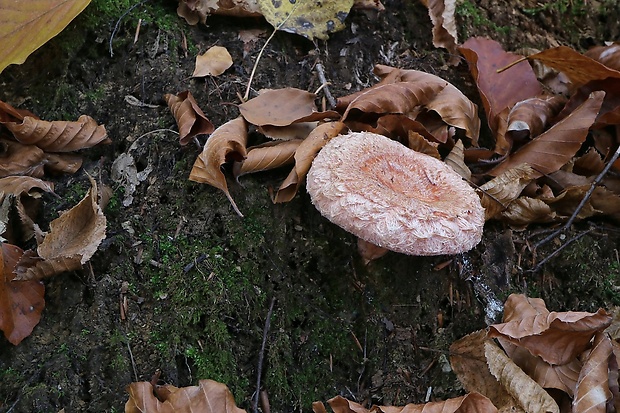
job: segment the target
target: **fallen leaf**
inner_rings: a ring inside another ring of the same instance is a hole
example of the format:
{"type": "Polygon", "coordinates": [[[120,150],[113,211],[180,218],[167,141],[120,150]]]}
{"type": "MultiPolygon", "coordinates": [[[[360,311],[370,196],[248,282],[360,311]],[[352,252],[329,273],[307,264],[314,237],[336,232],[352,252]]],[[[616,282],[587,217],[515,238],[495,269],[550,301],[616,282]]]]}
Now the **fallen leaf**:
{"type": "Polygon", "coordinates": [[[326,40],[329,34],[341,30],[345,27],[344,22],[355,0],[308,0],[291,2],[287,1],[257,0],[261,12],[265,18],[276,30],[280,30],[301,35],[311,40],[315,38],[326,40]]]}
{"type": "Polygon", "coordinates": [[[450,65],[458,65],[459,59],[457,51],[458,37],[455,16],[456,0],[422,0],[427,8],[433,25],[433,45],[436,47],[443,47],[451,54],[450,65]]]}
{"type": "Polygon", "coordinates": [[[233,396],[227,386],[212,380],[200,380],[198,386],[193,386],[178,388],[171,386],[165,386],[167,391],[158,393],[167,395],[162,401],[155,397],[153,386],[150,382],[133,382],[126,389],[129,394],[129,398],[125,405],[125,413],[188,413],[192,412],[211,413],[247,413],[242,409],[237,407],[233,396]]]}
{"type": "Polygon", "coordinates": [[[7,103],[0,100],[0,123],[5,122],[21,122],[25,116],[30,116],[37,119],[39,118],[31,112],[27,110],[21,109],[17,109],[7,103]]]}
{"type": "Polygon", "coordinates": [[[100,143],[109,143],[111,142],[103,125],[98,125],[96,121],[87,115],[81,115],[77,121],[54,121],[50,122],[26,116],[21,123],[13,122],[2,122],[2,124],[10,130],[18,141],[23,144],[35,145],[45,151],[54,152],[69,152],[94,146],[100,143]]]}
{"type": "Polygon", "coordinates": [[[525,196],[521,196],[510,203],[506,209],[500,213],[501,220],[507,223],[516,229],[525,229],[529,224],[536,223],[549,223],[557,220],[557,216],[548,204],[541,200],[525,196]]]}
{"type": "Polygon", "coordinates": [[[567,117],[560,121],[516,152],[508,156],[504,161],[487,173],[491,175],[496,176],[507,170],[522,164],[526,163],[538,172],[538,177],[557,171],[573,157],[586,139],[589,129],[595,120],[604,98],[604,92],[597,91],[591,94],[588,100],[581,105],[567,117]]]}
{"type": "Polygon", "coordinates": [[[484,342],[484,350],[487,363],[490,371],[493,375],[505,388],[508,392],[519,404],[526,412],[551,413],[560,413],[558,405],[548,393],[538,384],[521,370],[495,343],[489,340],[484,342]]]}
{"type": "Polygon", "coordinates": [[[509,206],[511,202],[518,198],[525,187],[537,177],[538,173],[525,163],[505,171],[478,188],[482,192],[481,203],[485,210],[485,216],[487,220],[496,217],[509,206]]]}
{"type": "Polygon", "coordinates": [[[498,114],[506,108],[512,107],[515,103],[541,94],[542,89],[530,65],[526,62],[522,62],[500,73],[496,73],[498,69],[502,68],[520,58],[517,54],[505,52],[498,42],[485,38],[476,37],[468,39],[459,49],[467,61],[480,93],[490,129],[495,133],[498,129],[497,118],[498,114]]]}
{"type": "Polygon", "coordinates": [[[0,73],[10,64],[22,64],[29,55],[59,33],[89,4],[91,0],[32,0],[25,2],[16,2],[12,0],[0,0],[0,73]]]}
{"type": "Polygon", "coordinates": [[[269,89],[261,91],[258,96],[247,101],[239,106],[240,114],[250,123],[259,126],[288,126],[294,123],[321,120],[325,118],[341,117],[337,112],[317,112],[315,102],[316,94],[294,88],[284,88],[282,89],[269,89]]]}
{"type": "Polygon", "coordinates": [[[164,97],[177,123],[179,130],[180,145],[186,145],[196,136],[202,134],[210,134],[215,130],[214,125],[208,120],[206,116],[200,108],[192,95],[190,91],[184,91],[177,95],[167,94],[164,97]]]}
{"type": "Polygon", "coordinates": [[[416,151],[433,157],[441,160],[441,156],[437,148],[438,144],[434,142],[430,142],[421,135],[421,134],[411,130],[409,130],[408,133],[407,146],[411,149],[416,151]]]}
{"type": "Polygon", "coordinates": [[[520,294],[511,294],[505,302],[504,311],[504,323],[489,326],[489,337],[500,337],[514,344],[525,348],[548,363],[559,365],[565,364],[571,361],[585,350],[590,345],[590,341],[598,331],[602,331],[611,324],[611,317],[601,308],[597,313],[577,312],[549,312],[542,299],[530,298],[520,294]]]}
{"type": "Polygon", "coordinates": [[[58,174],[62,173],[73,174],[77,172],[82,165],[82,156],[70,153],[45,153],[44,166],[46,172],[50,174],[58,174]]]}
{"type": "Polygon", "coordinates": [[[583,55],[568,47],[564,46],[548,49],[538,53],[528,56],[529,60],[537,60],[542,62],[546,65],[555,69],[565,74],[570,80],[575,88],[579,87],[593,80],[602,80],[609,77],[616,78],[620,78],[620,71],[611,69],[591,58],[583,55]]]}
{"type": "Polygon", "coordinates": [[[287,177],[280,186],[273,200],[274,203],[288,202],[294,198],[308,171],[316,155],[320,150],[329,140],[343,132],[346,128],[345,124],[339,121],[335,121],[322,124],[315,128],[305,140],[300,145],[297,149],[294,156],[295,165],[287,177]]]}
{"type": "Polygon", "coordinates": [[[25,337],[29,336],[40,320],[41,313],[45,305],[44,296],[45,285],[38,281],[14,281],[15,274],[13,272],[17,262],[21,257],[23,252],[19,247],[2,242],[0,251],[2,256],[0,263],[0,327],[8,341],[15,345],[19,344],[25,337]]]}
{"type": "Polygon", "coordinates": [[[364,240],[361,238],[357,238],[357,248],[358,252],[364,263],[364,265],[368,265],[372,261],[380,258],[387,254],[389,250],[364,240]]]}
{"type": "Polygon", "coordinates": [[[237,207],[229,192],[225,177],[221,170],[221,166],[227,162],[232,161],[241,161],[246,158],[247,154],[246,146],[247,142],[247,125],[243,117],[241,116],[227,122],[215,130],[204,145],[203,150],[196,160],[190,173],[189,179],[196,182],[208,184],[223,191],[237,214],[242,217],[243,216],[237,207]]]}
{"type": "Polygon", "coordinates": [[[606,412],[607,403],[611,400],[612,396],[609,386],[609,360],[612,354],[612,344],[608,336],[602,332],[598,332],[595,336],[593,346],[586,359],[580,372],[573,402],[573,412],[606,412]]]}
{"type": "Polygon", "coordinates": [[[26,265],[19,264],[16,269],[17,279],[22,280],[40,280],[67,271],[71,271],[79,269],[93,256],[101,242],[105,238],[106,226],[106,219],[98,203],[98,194],[96,182],[90,176],[91,188],[84,198],[76,205],[51,222],[49,232],[37,249],[38,258],[26,265]]]}
{"type": "Polygon", "coordinates": [[[605,91],[605,96],[595,123],[592,127],[597,129],[612,125],[616,125],[620,124],[620,79],[616,78],[607,78],[603,80],[594,80],[578,88],[572,95],[562,111],[558,115],[559,118],[563,118],[571,113],[589,97],[592,92],[597,91],[605,91]]]}
{"type": "Polygon", "coordinates": [[[523,411],[515,400],[490,372],[486,362],[484,342],[488,341],[486,330],[480,330],[467,335],[452,343],[450,347],[450,363],[453,370],[464,387],[467,392],[478,392],[484,395],[492,401],[492,403],[502,411],[506,411],[506,408],[510,408],[516,413],[523,411]]]}
{"type": "Polygon", "coordinates": [[[208,16],[212,14],[240,17],[257,17],[261,15],[258,5],[257,0],[237,0],[231,1],[209,0],[179,0],[179,5],[177,9],[177,14],[186,20],[190,25],[194,25],[200,22],[205,23],[208,16]]]}
{"type": "Polygon", "coordinates": [[[464,179],[470,181],[472,175],[469,167],[465,164],[464,159],[464,148],[463,141],[459,140],[452,149],[445,159],[444,162],[448,165],[464,179]]]}
{"type": "Polygon", "coordinates": [[[318,122],[300,122],[285,126],[277,126],[265,125],[257,127],[258,131],[270,139],[279,140],[305,139],[311,131],[318,126],[318,122]]]}
{"type": "Polygon", "coordinates": [[[231,55],[225,47],[217,46],[213,46],[203,54],[196,57],[195,68],[192,77],[219,76],[232,66],[233,62],[231,55]]]}
{"type": "Polygon", "coordinates": [[[296,140],[290,140],[278,142],[269,142],[265,144],[248,148],[247,151],[247,156],[242,162],[235,162],[233,169],[233,175],[236,179],[246,174],[268,170],[287,165],[294,162],[294,155],[302,140],[294,139],[296,140]]]}
{"type": "Polygon", "coordinates": [[[525,139],[533,139],[542,133],[549,124],[550,120],[560,112],[566,102],[566,98],[559,96],[551,96],[549,97],[537,97],[524,100],[517,103],[513,106],[508,115],[507,124],[507,133],[512,141],[522,141],[525,139]]]}
{"type": "Polygon", "coordinates": [[[620,70],[620,43],[617,42],[612,44],[604,46],[596,46],[589,49],[584,55],[601,63],[611,69],[616,70],[620,70]]]}
{"type": "Polygon", "coordinates": [[[38,189],[47,192],[54,192],[54,184],[40,179],[28,176],[10,176],[0,179],[0,198],[7,194],[12,194],[19,196],[22,194],[27,194],[36,197],[41,196],[34,192],[30,192],[34,189],[38,189]]]}
{"type": "Polygon", "coordinates": [[[0,138],[0,177],[5,177],[11,175],[27,175],[41,178],[44,174],[44,168],[46,155],[41,149],[34,145],[25,145],[10,139],[0,138]]]}

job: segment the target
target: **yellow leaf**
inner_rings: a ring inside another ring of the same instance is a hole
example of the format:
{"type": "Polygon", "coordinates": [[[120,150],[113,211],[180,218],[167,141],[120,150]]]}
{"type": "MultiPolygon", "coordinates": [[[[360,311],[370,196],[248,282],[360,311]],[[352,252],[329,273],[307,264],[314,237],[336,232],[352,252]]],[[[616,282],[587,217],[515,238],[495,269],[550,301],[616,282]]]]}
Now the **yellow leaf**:
{"type": "Polygon", "coordinates": [[[355,0],[257,0],[261,11],[266,20],[278,30],[298,34],[313,40],[315,37],[324,40],[328,39],[328,34],[344,29],[344,22],[355,0]]]}
{"type": "Polygon", "coordinates": [[[30,54],[59,33],[89,4],[91,0],[32,0],[26,1],[0,0],[0,73],[10,64],[22,64],[30,54]]]}

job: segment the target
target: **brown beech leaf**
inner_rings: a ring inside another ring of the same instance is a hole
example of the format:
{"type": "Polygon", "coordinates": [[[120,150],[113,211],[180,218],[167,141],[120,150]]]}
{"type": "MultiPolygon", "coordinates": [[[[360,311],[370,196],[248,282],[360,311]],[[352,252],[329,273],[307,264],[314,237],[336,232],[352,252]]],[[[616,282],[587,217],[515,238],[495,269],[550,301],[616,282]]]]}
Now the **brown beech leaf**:
{"type": "Polygon", "coordinates": [[[189,91],[185,91],[176,95],[166,94],[164,97],[178,125],[179,131],[180,145],[186,145],[194,137],[201,134],[210,134],[215,130],[214,126],[207,118],[189,91]]]}
{"type": "Polygon", "coordinates": [[[18,196],[24,193],[34,197],[39,197],[38,192],[30,192],[34,189],[38,189],[47,192],[54,192],[54,184],[40,179],[28,176],[8,176],[0,179],[0,198],[7,194],[13,194],[18,196]]]}
{"type": "Polygon", "coordinates": [[[525,163],[505,171],[478,188],[482,192],[481,203],[485,210],[485,216],[487,220],[495,217],[507,208],[509,204],[520,196],[524,188],[538,176],[538,173],[525,163]]]}
{"type": "Polygon", "coordinates": [[[602,80],[594,80],[580,87],[571,95],[570,99],[559,114],[557,118],[563,118],[571,113],[581,104],[586,100],[592,92],[600,90],[605,92],[605,97],[593,128],[598,129],[607,126],[620,124],[620,79],[616,78],[607,78],[602,80]]]}
{"type": "Polygon", "coordinates": [[[471,172],[469,168],[464,161],[464,148],[463,141],[459,140],[452,149],[450,153],[446,157],[444,161],[449,166],[463,178],[468,181],[471,180],[471,172]]]}
{"type": "Polygon", "coordinates": [[[279,127],[279,126],[264,125],[257,128],[260,133],[271,139],[280,140],[305,139],[311,131],[318,126],[318,122],[313,121],[311,122],[302,122],[296,123],[286,126],[279,127]]]}
{"type": "Polygon", "coordinates": [[[538,384],[518,367],[494,342],[489,340],[484,342],[484,350],[487,363],[490,371],[493,375],[505,388],[508,392],[519,404],[526,412],[551,413],[559,413],[559,407],[552,397],[538,384]]]}
{"type": "Polygon", "coordinates": [[[33,329],[38,323],[45,304],[44,297],[45,286],[40,281],[14,281],[15,276],[13,272],[17,262],[21,257],[23,252],[19,247],[2,242],[1,250],[2,258],[0,262],[1,269],[0,274],[0,327],[8,341],[15,345],[19,344],[24,338],[30,335],[33,329]]]}
{"type": "Polygon", "coordinates": [[[419,133],[410,130],[408,133],[407,146],[411,149],[416,151],[433,157],[437,159],[441,159],[441,156],[437,148],[438,144],[434,142],[430,142],[426,139],[419,133]]]}
{"type": "Polygon", "coordinates": [[[369,263],[386,255],[389,250],[385,248],[376,245],[360,238],[357,238],[357,248],[360,255],[364,263],[364,265],[368,265],[369,263]]]}
{"type": "MultiPolygon", "coordinates": [[[[473,392],[460,397],[452,398],[444,401],[430,402],[423,404],[410,404],[401,407],[397,406],[374,406],[369,410],[357,403],[346,399],[340,396],[327,400],[334,413],[435,413],[497,413],[497,409],[490,400],[480,393],[473,392]]],[[[316,405],[315,413],[322,412],[320,405],[316,405]]]]}
{"type": "Polygon", "coordinates": [[[604,97],[604,92],[597,91],[592,93],[588,99],[567,117],[527,144],[515,153],[510,155],[502,162],[487,173],[496,176],[507,170],[524,163],[528,164],[538,172],[538,177],[557,171],[573,157],[587,137],[590,126],[594,123],[604,97]]]}
{"type": "Polygon", "coordinates": [[[494,377],[489,370],[485,355],[484,343],[488,340],[486,330],[479,330],[464,337],[452,343],[450,347],[450,363],[453,370],[464,387],[467,392],[478,392],[489,398],[502,412],[509,408],[516,413],[523,411],[516,401],[498,381],[494,377]]]}
{"type": "Polygon", "coordinates": [[[443,47],[451,54],[450,65],[457,65],[459,61],[457,50],[458,38],[455,16],[456,0],[423,0],[423,2],[428,9],[433,26],[432,35],[433,33],[433,45],[436,47],[443,47]]]}
{"type": "MultiPolygon", "coordinates": [[[[373,72],[382,79],[380,83],[368,89],[338,99],[337,110],[344,111],[351,102],[368,91],[383,85],[399,82],[409,82],[415,84],[445,86],[428,101],[423,105],[426,110],[437,113],[445,124],[464,130],[467,137],[471,139],[473,145],[477,145],[480,126],[477,106],[458,89],[440,77],[425,72],[414,70],[405,70],[383,65],[376,65],[373,72]]],[[[440,140],[443,144],[446,140],[440,140]]]]}
{"type": "Polygon", "coordinates": [[[235,162],[233,169],[233,175],[237,178],[245,174],[269,170],[293,163],[294,161],[294,155],[302,140],[297,139],[278,142],[269,142],[265,144],[248,148],[246,159],[240,162],[235,162]]]}
{"type": "Polygon", "coordinates": [[[219,46],[213,46],[203,54],[196,57],[195,68],[192,77],[219,76],[232,66],[233,62],[231,55],[225,47],[219,46]]]}
{"type": "Polygon", "coordinates": [[[605,164],[601,156],[597,150],[592,146],[585,154],[577,158],[574,163],[573,168],[573,172],[585,176],[590,176],[597,175],[605,168],[605,164]]]}
{"type": "Polygon", "coordinates": [[[308,171],[316,155],[320,150],[329,140],[343,132],[347,128],[341,121],[335,121],[322,124],[315,128],[303,142],[298,147],[294,155],[295,165],[287,177],[280,186],[273,200],[274,203],[279,203],[288,202],[294,198],[308,171]]]}
{"type": "Polygon", "coordinates": [[[250,123],[259,126],[267,125],[276,126],[287,126],[299,121],[317,112],[315,103],[316,95],[306,91],[294,88],[285,88],[281,89],[270,89],[261,91],[258,96],[240,105],[239,108],[241,115],[250,123]]]}
{"type": "Polygon", "coordinates": [[[548,223],[557,221],[557,215],[552,210],[550,206],[542,200],[525,196],[521,196],[510,203],[506,209],[500,213],[500,219],[516,229],[524,230],[529,224],[536,223],[548,223]]]}
{"type": "Polygon", "coordinates": [[[0,100],[0,123],[7,122],[21,122],[25,116],[30,116],[36,119],[39,119],[36,115],[29,111],[24,109],[17,109],[7,103],[0,100]]]}
{"type": "Polygon", "coordinates": [[[399,114],[390,114],[381,116],[376,122],[376,126],[367,123],[355,121],[347,121],[346,123],[350,130],[356,132],[366,131],[380,134],[395,140],[403,140],[408,139],[410,131],[421,135],[430,142],[446,143],[446,140],[440,141],[427,130],[424,125],[418,121],[412,119],[405,115],[399,114]]]}
{"type": "Polygon", "coordinates": [[[593,337],[598,331],[602,331],[611,324],[611,317],[601,308],[597,313],[577,312],[549,312],[542,299],[529,298],[521,294],[511,294],[505,303],[504,312],[504,323],[489,326],[489,337],[500,337],[514,344],[525,348],[548,363],[562,365],[571,361],[588,348],[593,337]]]}
{"type": "Polygon", "coordinates": [[[247,413],[242,409],[237,407],[233,396],[227,386],[212,380],[200,380],[198,386],[191,386],[179,388],[170,385],[164,386],[166,391],[159,391],[158,394],[166,394],[162,401],[154,395],[153,385],[149,382],[133,382],[126,389],[129,394],[129,398],[125,405],[125,413],[190,413],[194,412],[209,413],[247,413]]]}
{"type": "Polygon", "coordinates": [[[533,139],[542,133],[546,128],[551,118],[558,114],[566,102],[565,98],[561,96],[549,96],[545,97],[536,97],[524,100],[517,103],[513,106],[508,115],[507,124],[507,133],[513,141],[527,139],[533,139]]]}
{"type": "Polygon", "coordinates": [[[497,73],[498,69],[502,68],[520,58],[517,54],[505,52],[499,43],[491,39],[476,37],[468,39],[458,50],[465,58],[479,90],[490,128],[494,133],[498,130],[497,115],[507,107],[511,107],[518,102],[541,94],[542,89],[530,65],[526,62],[522,62],[501,73],[497,73]]]}
{"type": "MultiPolygon", "coordinates": [[[[620,220],[620,196],[601,186],[599,186],[594,189],[589,199],[577,215],[577,219],[584,219],[598,215],[604,215],[616,220],[620,220]]],[[[566,216],[570,216],[590,189],[590,184],[572,187],[566,189],[563,193],[552,199],[546,201],[556,213],[566,216]]]]}
{"type": "Polygon", "coordinates": [[[605,413],[608,401],[613,397],[609,387],[609,368],[610,358],[612,354],[612,344],[608,336],[604,333],[598,332],[595,337],[592,349],[584,362],[583,367],[579,375],[573,405],[573,412],[598,412],[605,413]]]}
{"type": "Polygon", "coordinates": [[[247,142],[247,125],[243,117],[240,116],[223,124],[214,131],[205,144],[202,152],[196,160],[190,173],[189,179],[196,182],[208,184],[223,191],[237,214],[242,217],[243,216],[237,207],[229,192],[225,176],[221,170],[221,166],[227,162],[232,161],[241,161],[246,158],[247,154],[246,146],[247,142]]]}
{"type": "Polygon", "coordinates": [[[34,145],[25,145],[15,141],[0,138],[0,177],[5,177],[11,175],[27,175],[41,178],[44,174],[44,167],[46,155],[43,150],[34,145]]]}
{"type": "Polygon", "coordinates": [[[73,174],[77,172],[82,165],[83,160],[80,155],[69,153],[45,153],[44,166],[46,173],[57,174],[62,173],[73,174]]]}
{"type": "Polygon", "coordinates": [[[589,49],[584,55],[601,63],[611,69],[616,70],[620,70],[620,43],[616,42],[610,45],[602,46],[596,46],[589,49]]]}
{"type": "Polygon", "coordinates": [[[583,363],[577,358],[566,364],[562,365],[552,365],[546,362],[539,357],[533,355],[526,349],[513,344],[501,338],[497,339],[504,350],[513,362],[540,385],[544,388],[553,388],[561,390],[565,392],[572,398],[574,394],[578,379],[583,363]]]}
{"type": "MultiPolygon", "coordinates": [[[[569,78],[575,88],[594,80],[602,80],[609,77],[616,78],[620,78],[620,71],[611,69],[589,57],[585,56],[570,48],[565,46],[558,47],[549,49],[529,56],[529,60],[536,60],[540,61],[546,65],[563,73],[569,78]]],[[[505,72],[510,72],[510,68],[505,72]]]]}
{"type": "Polygon", "coordinates": [[[49,122],[28,116],[24,118],[21,123],[13,122],[2,122],[13,134],[17,140],[23,144],[35,145],[45,151],[54,152],[69,152],[91,147],[101,143],[109,143],[111,142],[103,125],[98,125],[96,121],[87,115],[81,115],[77,121],[55,121],[49,122]]]}
{"type": "Polygon", "coordinates": [[[34,259],[26,265],[19,264],[16,269],[17,279],[24,280],[38,280],[56,275],[63,272],[77,270],[93,256],[101,242],[105,238],[106,226],[106,218],[98,204],[98,194],[96,182],[90,176],[91,188],[84,198],[76,205],[51,222],[49,232],[37,249],[38,259],[34,259]]]}

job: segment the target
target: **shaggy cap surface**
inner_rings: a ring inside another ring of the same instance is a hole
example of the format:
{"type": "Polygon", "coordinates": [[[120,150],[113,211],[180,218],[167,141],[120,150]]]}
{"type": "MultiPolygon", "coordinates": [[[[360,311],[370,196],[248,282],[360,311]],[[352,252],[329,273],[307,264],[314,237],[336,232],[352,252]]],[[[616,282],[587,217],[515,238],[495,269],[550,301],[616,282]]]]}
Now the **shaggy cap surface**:
{"type": "Polygon", "coordinates": [[[313,162],[307,176],[307,189],[315,206],[326,218],[359,238],[390,250],[411,255],[431,255],[456,254],[470,250],[480,242],[485,218],[484,210],[476,193],[461,177],[442,161],[414,151],[395,141],[374,133],[362,132],[338,136],[329,141],[322,149],[313,162]]]}

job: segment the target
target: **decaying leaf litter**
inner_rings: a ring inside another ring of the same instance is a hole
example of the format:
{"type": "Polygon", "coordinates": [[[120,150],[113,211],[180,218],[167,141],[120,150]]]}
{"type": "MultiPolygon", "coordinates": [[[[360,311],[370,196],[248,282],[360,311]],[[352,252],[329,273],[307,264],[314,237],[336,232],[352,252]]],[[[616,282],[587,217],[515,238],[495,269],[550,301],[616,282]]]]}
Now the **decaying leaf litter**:
{"type": "MultiPolygon", "coordinates": [[[[455,143],[453,141],[455,135],[451,135],[455,130],[450,130],[450,126],[454,128],[461,124],[459,123],[453,124],[448,121],[448,115],[443,113],[438,109],[434,109],[442,107],[437,105],[432,108],[427,101],[433,102],[433,98],[429,96],[423,96],[424,104],[420,105],[420,101],[411,104],[410,100],[405,99],[401,103],[397,105],[396,113],[376,111],[369,110],[369,105],[373,104],[372,98],[368,101],[358,100],[361,104],[355,103],[359,106],[352,106],[352,109],[347,112],[346,107],[340,111],[326,115],[317,115],[325,117],[321,118],[308,120],[312,122],[320,121],[327,118],[344,121],[344,123],[338,122],[327,123],[326,125],[335,127],[339,132],[345,130],[341,128],[347,127],[351,128],[351,126],[346,123],[355,124],[357,128],[366,128],[371,127],[373,122],[376,122],[378,127],[385,128],[380,132],[387,131],[394,134],[393,137],[400,137],[400,140],[408,145],[413,145],[408,142],[413,142],[414,136],[421,136],[423,140],[431,140],[440,151],[437,152],[446,156],[446,149],[455,143]],[[395,118],[401,121],[398,123],[405,123],[407,128],[402,131],[393,131],[395,118]],[[407,109],[408,113],[400,113],[404,112],[403,107],[407,109]],[[413,113],[410,111],[419,111],[423,113],[413,113]],[[408,129],[413,127],[418,128],[414,130],[408,129]],[[343,115],[346,111],[347,113],[344,117],[343,115]],[[413,135],[414,132],[419,135],[413,135]],[[437,118],[437,114],[439,114],[439,118],[437,118]],[[413,120],[410,116],[414,116],[413,120]],[[415,107],[419,105],[422,107],[415,107]]],[[[467,165],[472,165],[472,157],[467,158],[468,153],[467,149],[472,149],[471,145],[476,137],[472,132],[471,136],[466,134],[464,139],[459,140],[465,142],[467,147],[465,150],[462,161],[458,162],[459,156],[452,156],[461,167],[462,171],[468,170],[470,167],[467,165]]],[[[224,161],[220,164],[224,164],[238,157],[246,150],[241,146],[234,146],[232,151],[222,147],[224,155],[218,159],[224,161]],[[233,157],[226,159],[226,154],[230,153],[234,154],[233,157]]],[[[515,185],[518,189],[524,180],[529,180],[528,184],[533,181],[538,179],[541,177],[536,175],[536,172],[527,171],[517,179],[517,182],[512,182],[511,185],[515,185]]],[[[284,151],[278,148],[276,157],[274,154],[274,158],[278,159],[282,158],[284,163],[289,162],[293,159],[297,159],[297,155],[296,151],[287,153],[290,155],[283,156],[284,151]]],[[[602,153],[599,148],[594,147],[594,151],[590,151],[588,159],[590,159],[593,163],[597,158],[593,155],[598,155],[600,160],[594,164],[603,165],[605,160],[599,155],[602,153]]],[[[386,87],[385,90],[406,90],[408,94],[415,90],[415,86],[407,85],[403,88],[399,85],[386,87]]],[[[489,158],[489,153],[482,153],[483,151],[478,150],[476,151],[472,150],[471,152],[474,156],[476,162],[483,158],[489,158]]],[[[519,198],[523,189],[522,187],[521,189],[516,191],[511,197],[518,197],[516,198],[509,198],[501,199],[501,203],[507,205],[515,199],[519,198]]],[[[290,174],[297,175],[298,181],[301,177],[302,184],[303,186],[304,166],[302,166],[300,172],[295,171],[299,169],[295,166],[290,174]]],[[[531,148],[530,152],[526,152],[525,157],[529,159],[532,155],[540,151],[534,144],[531,148]]],[[[262,164],[270,165],[274,162],[265,162],[266,158],[262,150],[256,153],[260,155],[262,164]]],[[[579,107],[587,100],[589,93],[586,93],[586,97],[582,98],[582,102],[577,103],[570,112],[579,107]]],[[[479,167],[478,173],[490,170],[492,166],[484,165],[479,167]]],[[[532,223],[527,218],[523,219],[521,216],[522,221],[521,225],[526,225],[532,223]]],[[[583,167],[594,169],[589,167],[592,164],[586,163],[585,159],[581,163],[583,167]]],[[[550,195],[555,196],[553,190],[558,188],[548,185],[552,188],[544,190],[551,191],[550,195]]],[[[589,176],[593,176],[596,172],[589,171],[590,175],[580,175],[586,178],[589,176]]],[[[564,211],[570,211],[571,207],[570,203],[565,207],[564,211]]],[[[312,125],[308,125],[306,128],[306,133],[312,129],[312,125]]],[[[548,135],[550,136],[549,140],[553,141],[554,137],[553,132],[548,135]]],[[[563,153],[559,153],[559,157],[571,157],[563,153]]],[[[566,219],[566,215],[562,216],[558,215],[558,220],[566,219]]],[[[476,400],[478,396],[471,396],[469,400],[476,400]]],[[[507,153],[496,152],[500,157],[507,153]]],[[[476,178],[476,170],[472,167],[474,174],[474,178],[476,178]]],[[[232,141],[236,142],[239,140],[235,136],[232,141]]],[[[237,167],[234,168],[244,168],[242,163],[237,167]]],[[[285,128],[287,124],[275,127],[285,128]]],[[[311,115],[315,112],[320,113],[319,111],[311,110],[311,115]]],[[[264,125],[271,126],[267,121],[264,125]]],[[[470,117],[470,120],[475,120],[475,117],[470,117]]],[[[500,211],[505,208],[502,204],[500,211]]],[[[558,165],[558,169],[565,165],[558,165]]],[[[587,187],[587,183],[580,186],[587,187]]],[[[547,198],[540,198],[546,200],[549,196],[547,192],[547,198]]],[[[440,104],[441,100],[435,98],[440,104]]],[[[298,130],[296,134],[303,133],[298,130]]],[[[471,181],[475,183],[480,183],[482,182],[471,181]]],[[[391,78],[387,83],[392,82],[391,78]]],[[[466,126],[463,130],[468,130],[466,126]]],[[[469,128],[469,133],[473,128],[469,128]]],[[[251,137],[256,137],[256,135],[251,135],[251,137]]],[[[569,124],[572,129],[574,126],[569,124]]],[[[420,142],[419,137],[416,141],[420,142]]],[[[577,199],[578,195],[573,197],[577,199]]],[[[302,144],[297,147],[301,148],[302,144]]],[[[493,182],[491,179],[488,183],[493,182]]],[[[277,191],[276,196],[280,193],[277,191]]],[[[324,108],[322,112],[326,112],[324,108]]],[[[581,132],[583,134],[583,126],[581,132]]],[[[227,142],[231,142],[230,138],[227,142]]],[[[458,148],[458,146],[454,146],[454,148],[458,148]]],[[[243,192],[235,192],[239,194],[243,192]]],[[[381,96],[380,91],[378,96],[381,96]]],[[[246,178],[241,178],[242,181],[246,178]]],[[[399,83],[397,81],[392,83],[399,83]]],[[[448,82],[443,81],[444,84],[448,82]]],[[[491,146],[487,146],[486,147],[491,148],[491,146]]],[[[577,135],[579,132],[575,132],[577,135]]],[[[276,152],[270,152],[273,154],[276,152]]],[[[209,113],[208,109],[206,112],[209,113]]]]}

